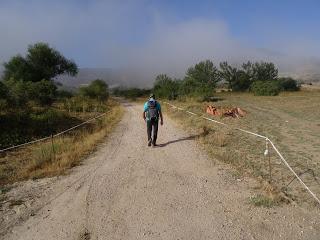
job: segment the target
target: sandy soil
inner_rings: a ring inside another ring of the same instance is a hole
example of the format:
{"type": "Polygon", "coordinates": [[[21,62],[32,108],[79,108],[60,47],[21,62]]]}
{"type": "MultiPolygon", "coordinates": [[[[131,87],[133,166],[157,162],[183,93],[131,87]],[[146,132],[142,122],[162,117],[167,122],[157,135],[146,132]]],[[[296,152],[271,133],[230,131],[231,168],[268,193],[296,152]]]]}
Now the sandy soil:
{"type": "Polygon", "coordinates": [[[107,239],[320,239],[320,211],[317,207],[308,209],[290,205],[270,208],[252,207],[248,199],[256,193],[254,180],[247,178],[236,179],[226,166],[217,165],[204,154],[188,134],[183,132],[170,119],[165,119],[165,125],[159,129],[159,147],[153,148],[147,147],[145,126],[140,117],[142,106],[125,104],[126,114],[114,132],[95,154],[85,161],[83,165],[76,168],[68,175],[59,177],[15,184],[13,189],[6,194],[7,201],[1,206],[0,235],[1,239],[107,239]]]}

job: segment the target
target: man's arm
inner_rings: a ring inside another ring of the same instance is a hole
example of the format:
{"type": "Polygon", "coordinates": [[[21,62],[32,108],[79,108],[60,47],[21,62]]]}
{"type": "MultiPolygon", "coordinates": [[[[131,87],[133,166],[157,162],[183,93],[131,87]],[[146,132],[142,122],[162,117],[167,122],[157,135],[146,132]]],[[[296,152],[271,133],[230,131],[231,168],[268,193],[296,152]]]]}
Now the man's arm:
{"type": "Polygon", "coordinates": [[[163,111],[159,110],[160,120],[160,124],[163,125],[163,117],[162,112],[163,111]]]}
{"type": "Polygon", "coordinates": [[[146,102],[144,105],[144,109],[142,115],[142,116],[145,122],[146,120],[146,115],[147,107],[146,102]]]}
{"type": "Polygon", "coordinates": [[[146,120],[146,113],[147,112],[143,111],[142,116],[144,120],[145,122],[146,120]]]}
{"type": "Polygon", "coordinates": [[[160,117],[160,124],[163,125],[163,117],[161,107],[161,105],[157,102],[159,115],[160,117]]]}

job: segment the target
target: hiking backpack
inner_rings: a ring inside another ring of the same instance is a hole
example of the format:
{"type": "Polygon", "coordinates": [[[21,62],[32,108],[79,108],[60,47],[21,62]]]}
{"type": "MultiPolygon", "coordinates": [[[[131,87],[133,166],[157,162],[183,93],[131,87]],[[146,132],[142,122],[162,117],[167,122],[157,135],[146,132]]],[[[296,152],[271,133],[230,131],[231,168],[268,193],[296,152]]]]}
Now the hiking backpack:
{"type": "Polygon", "coordinates": [[[158,113],[157,106],[156,108],[157,102],[154,100],[149,100],[148,103],[148,114],[149,120],[153,120],[154,121],[158,120],[158,113]]]}

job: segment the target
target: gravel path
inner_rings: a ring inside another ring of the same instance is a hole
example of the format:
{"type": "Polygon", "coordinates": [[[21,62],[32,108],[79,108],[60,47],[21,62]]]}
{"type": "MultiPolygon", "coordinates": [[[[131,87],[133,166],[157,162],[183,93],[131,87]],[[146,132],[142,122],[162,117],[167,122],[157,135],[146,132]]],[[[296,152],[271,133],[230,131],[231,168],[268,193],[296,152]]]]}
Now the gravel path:
{"type": "Polygon", "coordinates": [[[165,119],[165,123],[159,130],[159,147],[153,148],[147,147],[145,126],[141,118],[141,106],[127,103],[125,116],[108,141],[102,145],[98,151],[80,166],[76,168],[68,176],[18,183],[9,194],[22,197],[25,203],[22,207],[14,207],[10,214],[8,209],[2,209],[1,234],[0,239],[44,239],[48,240],[67,239],[219,239],[320,239],[320,208],[304,209],[296,206],[285,206],[268,208],[258,208],[251,205],[248,200],[255,192],[256,182],[248,178],[236,179],[224,165],[217,166],[201,151],[191,136],[181,130],[170,119],[165,119]]]}

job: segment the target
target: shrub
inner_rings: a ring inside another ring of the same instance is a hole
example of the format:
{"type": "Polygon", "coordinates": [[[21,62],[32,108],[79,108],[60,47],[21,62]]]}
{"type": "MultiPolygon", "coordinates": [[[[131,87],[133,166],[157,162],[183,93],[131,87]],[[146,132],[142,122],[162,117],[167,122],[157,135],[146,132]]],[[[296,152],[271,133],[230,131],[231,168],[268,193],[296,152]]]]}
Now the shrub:
{"type": "Polygon", "coordinates": [[[69,112],[103,112],[107,110],[106,104],[95,99],[93,99],[86,97],[80,96],[77,96],[73,97],[64,99],[63,104],[64,109],[68,111],[69,112]]]}
{"type": "Polygon", "coordinates": [[[240,70],[238,70],[236,74],[236,77],[231,89],[233,90],[231,91],[247,91],[252,83],[249,77],[244,71],[240,70]]]}
{"type": "Polygon", "coordinates": [[[170,100],[176,99],[178,95],[179,86],[179,82],[177,80],[173,80],[166,75],[165,74],[161,74],[156,77],[156,78],[154,86],[154,92],[156,96],[162,98],[166,98],[170,100]]]}
{"type": "Polygon", "coordinates": [[[81,87],[79,90],[80,95],[84,97],[87,97],[92,99],[96,99],[100,101],[104,101],[108,99],[109,96],[108,87],[107,83],[102,80],[98,79],[97,79],[93,81],[86,87],[81,87]]]}
{"type": "Polygon", "coordinates": [[[7,92],[8,90],[5,84],[1,81],[0,82],[0,99],[7,99],[7,92]]]}
{"type": "Polygon", "coordinates": [[[31,82],[25,82],[21,80],[18,81],[11,79],[4,82],[8,90],[7,95],[7,97],[10,102],[10,107],[19,108],[24,108],[26,105],[29,99],[30,93],[30,88],[31,82]]]}
{"type": "Polygon", "coordinates": [[[274,96],[278,95],[281,89],[279,82],[275,81],[255,81],[251,86],[251,91],[257,96],[274,96]]]}
{"type": "Polygon", "coordinates": [[[0,111],[4,110],[5,108],[6,110],[7,105],[8,93],[7,95],[8,91],[8,90],[5,84],[3,84],[0,80],[0,111]]]}
{"type": "Polygon", "coordinates": [[[242,67],[245,72],[250,78],[252,82],[259,81],[269,81],[276,80],[278,76],[278,70],[273,63],[269,62],[262,62],[264,61],[252,63],[250,61],[248,62],[243,64],[242,67]]]}
{"type": "Polygon", "coordinates": [[[74,96],[74,93],[70,91],[62,89],[61,89],[57,91],[57,98],[60,99],[66,99],[70,98],[74,96]]]}
{"type": "Polygon", "coordinates": [[[30,81],[29,86],[29,91],[28,95],[30,100],[33,100],[40,105],[44,106],[47,105],[51,105],[53,102],[56,96],[57,92],[57,88],[53,81],[49,80],[40,80],[42,81],[31,83],[30,81]]]}
{"type": "Polygon", "coordinates": [[[149,89],[130,88],[115,88],[113,91],[113,93],[115,96],[128,98],[131,99],[135,99],[140,97],[144,97],[148,96],[151,92],[151,90],[149,89]]]}
{"type": "Polygon", "coordinates": [[[42,106],[47,105],[51,105],[54,100],[56,96],[56,92],[57,88],[53,81],[49,80],[42,80],[38,82],[34,82],[10,79],[10,80],[4,82],[7,88],[7,97],[10,101],[11,108],[12,107],[24,108],[29,101],[33,101],[42,106]]]}
{"type": "Polygon", "coordinates": [[[281,77],[283,78],[279,78],[279,82],[281,86],[281,90],[286,91],[298,91],[300,88],[300,86],[299,86],[297,81],[289,77],[281,77]]]}

